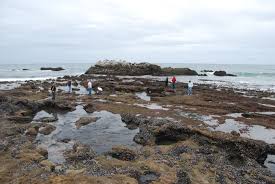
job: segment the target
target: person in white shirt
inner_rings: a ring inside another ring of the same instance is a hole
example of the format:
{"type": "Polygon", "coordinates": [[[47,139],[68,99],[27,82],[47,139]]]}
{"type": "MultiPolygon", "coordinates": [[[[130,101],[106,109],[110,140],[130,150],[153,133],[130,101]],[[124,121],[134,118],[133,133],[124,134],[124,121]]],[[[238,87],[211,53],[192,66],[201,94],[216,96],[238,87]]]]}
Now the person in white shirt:
{"type": "Polygon", "coordinates": [[[92,81],[90,79],[88,83],[88,89],[87,87],[89,94],[90,97],[92,94],[92,81]]]}
{"type": "Polygon", "coordinates": [[[188,95],[192,95],[192,93],[193,83],[190,81],[189,80],[187,93],[188,95]]]}

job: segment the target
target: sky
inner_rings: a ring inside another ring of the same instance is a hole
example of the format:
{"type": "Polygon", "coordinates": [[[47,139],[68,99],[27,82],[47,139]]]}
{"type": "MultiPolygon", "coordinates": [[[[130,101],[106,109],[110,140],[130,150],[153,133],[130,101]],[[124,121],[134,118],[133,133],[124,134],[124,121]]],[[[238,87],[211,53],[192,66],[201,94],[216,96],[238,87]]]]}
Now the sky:
{"type": "Polygon", "coordinates": [[[248,64],[275,64],[275,0],[138,0],[134,1],[128,0],[19,0],[0,0],[0,64],[13,63],[76,63],[93,62],[103,59],[121,59],[138,62],[173,63],[193,63],[248,64]]]}

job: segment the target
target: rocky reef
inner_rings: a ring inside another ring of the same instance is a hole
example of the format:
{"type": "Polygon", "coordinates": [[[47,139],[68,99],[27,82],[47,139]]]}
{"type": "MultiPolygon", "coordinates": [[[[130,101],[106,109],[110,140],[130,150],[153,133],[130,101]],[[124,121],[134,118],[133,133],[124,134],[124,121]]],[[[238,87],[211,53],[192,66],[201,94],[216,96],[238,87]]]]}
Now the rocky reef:
{"type": "MultiPolygon", "coordinates": [[[[78,76],[68,76],[42,81],[28,81],[18,86],[14,89],[0,91],[0,183],[94,183],[143,184],[154,183],[177,184],[188,183],[192,184],[203,183],[233,184],[238,183],[250,184],[267,183],[275,183],[274,157],[275,153],[275,126],[274,122],[275,100],[266,99],[275,94],[261,91],[242,90],[199,84],[194,85],[194,93],[191,97],[186,95],[186,83],[176,83],[176,93],[167,92],[164,81],[143,77],[123,77],[95,75],[89,74],[78,76]],[[83,86],[87,80],[93,78],[93,87],[103,87],[103,93],[87,96],[87,92],[83,86]],[[57,86],[56,100],[51,100],[48,91],[53,80],[57,86]],[[64,88],[67,80],[71,80],[74,90],[69,95],[64,88]]],[[[153,68],[154,71],[162,71],[159,67],[153,68]]]]}
{"type": "Polygon", "coordinates": [[[87,74],[95,74],[116,75],[121,75],[136,76],[147,75],[160,76],[165,75],[163,76],[180,75],[197,75],[199,74],[195,71],[188,68],[162,68],[159,66],[154,64],[146,63],[132,63],[124,61],[103,60],[105,61],[100,61],[95,64],[96,65],[91,67],[84,73],[87,74]]]}

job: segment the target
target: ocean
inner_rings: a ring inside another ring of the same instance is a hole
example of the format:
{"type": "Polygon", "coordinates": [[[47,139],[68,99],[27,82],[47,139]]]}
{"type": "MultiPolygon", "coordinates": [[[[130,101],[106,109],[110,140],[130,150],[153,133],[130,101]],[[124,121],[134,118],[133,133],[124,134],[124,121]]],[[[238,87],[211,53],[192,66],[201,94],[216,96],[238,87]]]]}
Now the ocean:
{"type": "MultiPolygon", "coordinates": [[[[275,65],[256,65],[234,64],[193,64],[185,63],[187,64],[171,63],[163,63],[159,66],[165,67],[169,67],[169,66],[178,68],[185,67],[196,70],[199,73],[204,73],[200,70],[211,70],[215,71],[219,70],[223,70],[229,73],[237,75],[237,77],[222,77],[214,76],[212,72],[205,73],[209,76],[177,76],[177,80],[181,82],[187,82],[190,80],[195,83],[204,84],[212,84],[219,87],[220,86],[230,87],[240,89],[246,89],[261,90],[266,91],[275,92],[275,65]]],[[[56,63],[54,64],[4,64],[0,65],[0,82],[7,81],[14,81],[37,80],[42,80],[46,79],[51,78],[61,77],[65,75],[80,75],[84,73],[91,66],[95,63],[70,63],[66,64],[62,63],[56,63]],[[66,70],[60,71],[41,71],[40,68],[42,67],[62,67],[66,70]],[[27,69],[29,70],[22,70],[27,69]]],[[[164,78],[160,78],[161,80],[164,78]]]]}

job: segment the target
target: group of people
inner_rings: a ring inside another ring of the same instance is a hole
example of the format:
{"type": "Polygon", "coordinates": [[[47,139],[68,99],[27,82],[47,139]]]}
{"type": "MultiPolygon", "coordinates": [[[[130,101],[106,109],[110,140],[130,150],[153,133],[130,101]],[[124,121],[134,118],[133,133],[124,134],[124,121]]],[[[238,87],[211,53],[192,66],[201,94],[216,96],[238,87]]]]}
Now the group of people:
{"type": "MultiPolygon", "coordinates": [[[[87,84],[87,88],[88,94],[90,97],[92,94],[93,89],[92,88],[92,80],[88,80],[87,84]]],[[[187,95],[192,95],[193,82],[189,80],[187,90],[187,95]]],[[[52,100],[55,100],[56,94],[56,86],[54,82],[52,86],[51,85],[52,100]]],[[[171,80],[172,86],[173,91],[175,92],[176,88],[176,81],[177,81],[175,76],[173,76],[171,80]]],[[[70,80],[68,80],[67,85],[68,89],[68,93],[72,93],[72,81],[70,80]]],[[[170,78],[166,77],[165,84],[166,88],[170,87],[169,86],[169,79],[170,78]]],[[[103,89],[99,88],[99,92],[100,91],[103,89]]]]}
{"type": "MultiPolygon", "coordinates": [[[[191,81],[189,81],[187,87],[187,95],[192,95],[193,82],[191,81]]],[[[171,80],[172,86],[173,91],[175,92],[176,88],[176,81],[177,81],[175,76],[173,76],[171,80]]],[[[169,79],[170,78],[166,77],[165,84],[166,88],[170,87],[169,86],[169,79]]]]}
{"type": "MultiPolygon", "coordinates": [[[[55,100],[56,96],[56,86],[54,82],[51,87],[51,90],[52,100],[55,100]]],[[[92,94],[92,80],[88,80],[87,87],[88,95],[91,96],[92,94]]],[[[72,81],[70,80],[68,80],[67,85],[68,89],[68,93],[72,93],[72,81]]]]}

